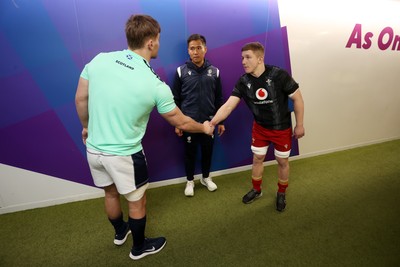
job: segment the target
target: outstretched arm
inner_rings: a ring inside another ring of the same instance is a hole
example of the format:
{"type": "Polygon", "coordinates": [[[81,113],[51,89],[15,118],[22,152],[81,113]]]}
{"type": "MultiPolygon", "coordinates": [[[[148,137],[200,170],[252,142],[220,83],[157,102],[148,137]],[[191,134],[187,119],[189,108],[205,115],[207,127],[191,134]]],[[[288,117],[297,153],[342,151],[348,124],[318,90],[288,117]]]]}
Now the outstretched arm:
{"type": "Polygon", "coordinates": [[[211,125],[209,121],[206,121],[202,124],[195,121],[189,117],[184,115],[178,107],[177,107],[172,110],[172,111],[165,113],[161,114],[161,116],[165,119],[173,126],[174,126],[180,130],[187,132],[198,133],[204,133],[208,135],[213,135],[214,130],[214,126],[211,125]]]}
{"type": "Polygon", "coordinates": [[[295,138],[299,139],[305,135],[305,130],[303,125],[304,111],[304,103],[300,89],[296,89],[298,90],[292,95],[289,97],[293,100],[294,108],[294,112],[296,121],[296,125],[294,129],[294,134],[295,138]]]}
{"type": "Polygon", "coordinates": [[[211,121],[211,123],[214,127],[215,126],[222,121],[226,119],[237,106],[239,104],[240,100],[241,99],[235,96],[230,96],[226,102],[221,106],[211,121]]]}

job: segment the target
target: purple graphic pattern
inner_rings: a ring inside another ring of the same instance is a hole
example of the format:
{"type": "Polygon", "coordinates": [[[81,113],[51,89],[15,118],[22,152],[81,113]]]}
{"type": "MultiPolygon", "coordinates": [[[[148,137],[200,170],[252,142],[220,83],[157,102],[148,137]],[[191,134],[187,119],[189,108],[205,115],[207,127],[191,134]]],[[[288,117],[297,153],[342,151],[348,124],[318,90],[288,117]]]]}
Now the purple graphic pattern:
{"type": "MultiPolygon", "coordinates": [[[[266,62],[285,68],[291,73],[286,29],[280,26],[277,0],[263,1],[218,1],[204,0],[201,5],[188,0],[96,1],[95,7],[91,1],[41,1],[2,1],[0,21],[0,50],[2,61],[0,68],[0,83],[3,96],[0,100],[1,119],[0,124],[0,163],[25,169],[88,185],[93,185],[85,156],[85,149],[81,141],[81,127],[75,110],[74,99],[77,82],[83,66],[99,52],[126,49],[124,26],[127,18],[134,13],[145,13],[153,16],[160,22],[162,29],[159,57],[152,62],[152,66],[165,82],[170,84],[176,67],[187,59],[186,38],[193,33],[200,33],[206,36],[208,47],[207,58],[221,70],[224,99],[228,98],[237,79],[242,73],[240,48],[245,42],[258,41],[266,46],[266,62]]],[[[183,160],[183,143],[175,134],[172,126],[168,125],[154,110],[143,141],[148,162],[151,182],[184,176],[183,160]]],[[[252,156],[250,148],[252,115],[242,102],[225,123],[227,131],[221,138],[216,137],[212,171],[226,169],[251,164],[252,156]]],[[[295,140],[291,155],[298,155],[298,146],[295,140]]],[[[270,149],[266,160],[274,159],[270,149]]]]}

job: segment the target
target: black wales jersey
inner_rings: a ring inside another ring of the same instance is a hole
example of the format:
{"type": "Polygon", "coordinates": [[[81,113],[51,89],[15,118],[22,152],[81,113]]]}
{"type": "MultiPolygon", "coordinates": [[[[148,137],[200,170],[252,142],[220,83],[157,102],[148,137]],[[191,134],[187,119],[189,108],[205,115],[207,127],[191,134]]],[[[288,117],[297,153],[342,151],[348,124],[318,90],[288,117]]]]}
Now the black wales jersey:
{"type": "Polygon", "coordinates": [[[236,84],[233,90],[232,95],[243,99],[252,112],[255,122],[266,128],[276,130],[283,130],[291,127],[291,117],[288,103],[289,95],[295,92],[299,87],[295,81],[286,71],[275,66],[265,65],[266,70],[257,78],[249,74],[242,75],[236,84]]]}

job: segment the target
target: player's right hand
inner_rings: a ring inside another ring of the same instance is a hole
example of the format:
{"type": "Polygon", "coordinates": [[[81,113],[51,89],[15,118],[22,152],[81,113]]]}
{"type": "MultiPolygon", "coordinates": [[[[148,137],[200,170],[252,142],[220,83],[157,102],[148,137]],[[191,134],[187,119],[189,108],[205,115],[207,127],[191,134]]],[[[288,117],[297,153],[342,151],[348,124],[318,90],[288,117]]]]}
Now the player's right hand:
{"type": "Polygon", "coordinates": [[[180,138],[183,134],[183,131],[175,127],[175,132],[180,138]]]}
{"type": "Polygon", "coordinates": [[[215,126],[212,125],[209,121],[205,121],[203,124],[204,128],[204,133],[208,135],[213,136],[214,132],[215,126]]]}

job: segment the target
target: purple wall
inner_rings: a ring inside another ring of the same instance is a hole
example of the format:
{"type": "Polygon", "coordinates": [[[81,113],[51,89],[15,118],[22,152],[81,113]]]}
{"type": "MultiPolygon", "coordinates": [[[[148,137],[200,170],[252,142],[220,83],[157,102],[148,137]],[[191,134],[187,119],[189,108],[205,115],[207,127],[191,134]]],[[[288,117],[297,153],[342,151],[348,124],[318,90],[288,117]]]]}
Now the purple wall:
{"type": "MultiPolygon", "coordinates": [[[[161,46],[158,59],[152,61],[152,67],[170,85],[176,67],[187,60],[186,39],[192,32],[206,35],[208,48],[207,58],[221,70],[224,98],[228,98],[237,79],[242,73],[240,48],[246,42],[259,41],[266,46],[266,61],[270,64],[281,66],[291,72],[286,30],[280,26],[278,5],[276,0],[266,1],[218,1],[204,0],[199,3],[187,0],[158,1],[154,0],[132,1],[123,0],[113,1],[39,1],[2,1],[0,5],[0,50],[2,61],[0,68],[0,85],[2,96],[0,100],[0,163],[17,167],[88,185],[93,185],[85,156],[85,149],[81,141],[81,127],[75,110],[74,99],[77,82],[83,66],[99,52],[125,49],[127,45],[124,34],[124,26],[127,19],[132,13],[146,13],[157,19],[161,25],[161,46]]],[[[149,167],[151,182],[184,176],[183,159],[183,143],[174,133],[174,129],[153,111],[144,141],[144,145],[149,167]]],[[[252,155],[250,149],[252,115],[242,102],[226,121],[226,133],[220,138],[216,138],[212,171],[226,169],[251,164],[252,155]]],[[[295,140],[292,155],[298,155],[297,143],[295,140]]],[[[270,152],[266,159],[273,159],[270,152]]]]}

